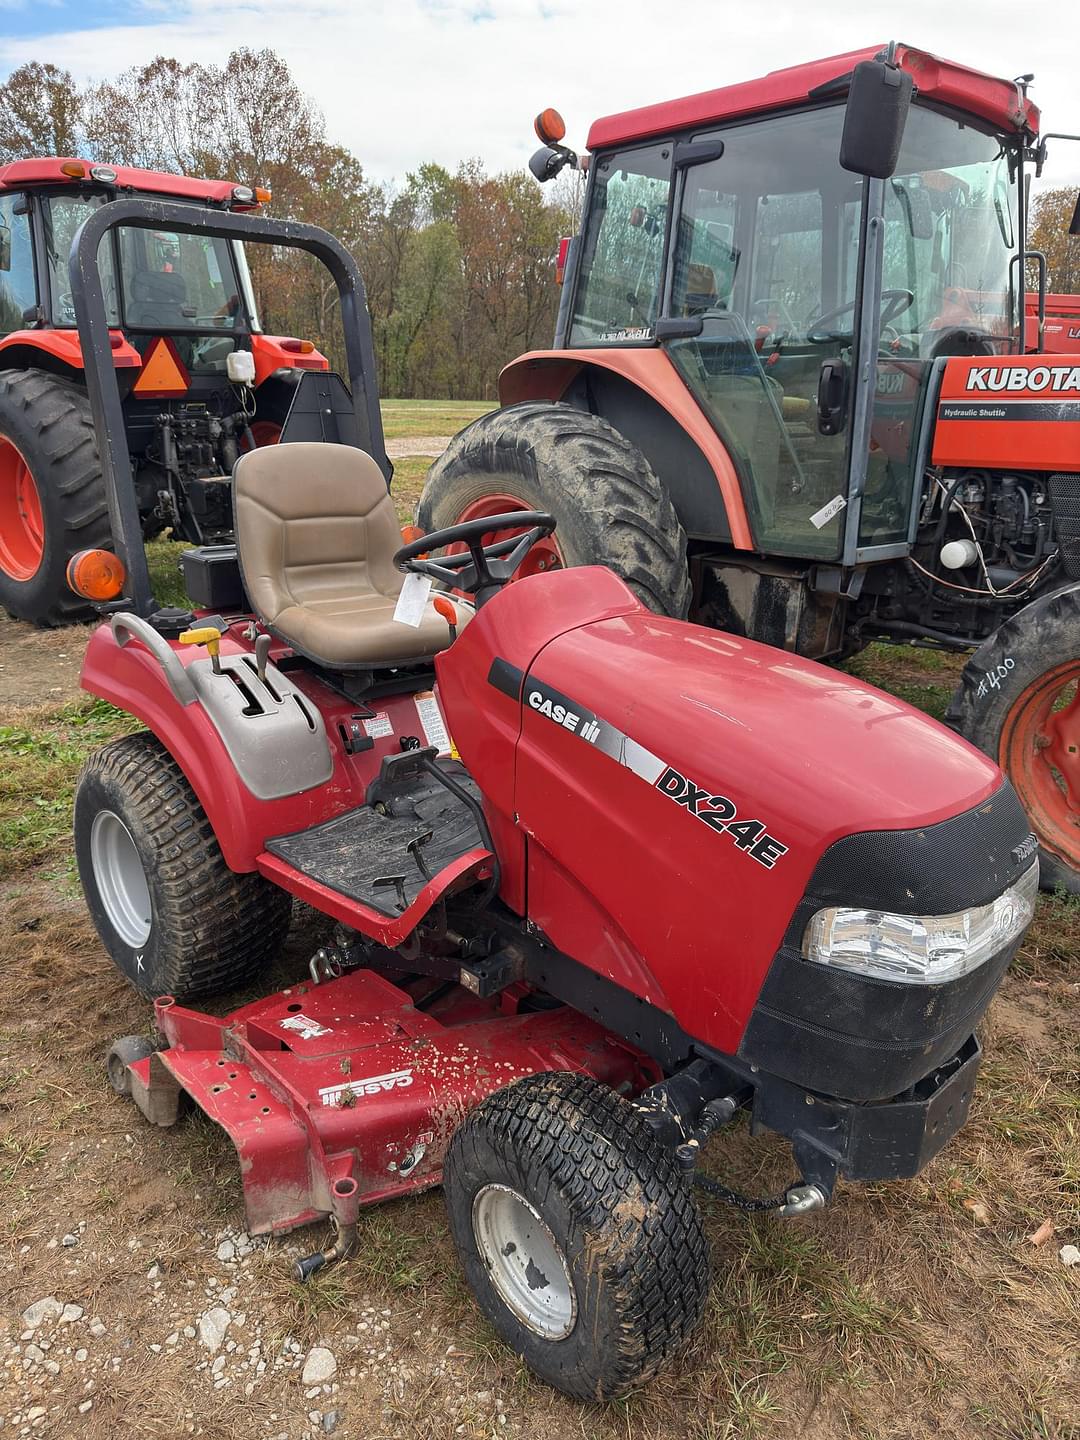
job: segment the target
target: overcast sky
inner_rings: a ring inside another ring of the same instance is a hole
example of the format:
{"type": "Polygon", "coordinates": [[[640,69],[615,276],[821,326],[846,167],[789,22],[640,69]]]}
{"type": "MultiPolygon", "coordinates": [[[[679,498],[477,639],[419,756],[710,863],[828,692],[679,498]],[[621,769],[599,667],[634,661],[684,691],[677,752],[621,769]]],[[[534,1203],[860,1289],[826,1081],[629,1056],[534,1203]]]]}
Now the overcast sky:
{"type": "MultiPolygon", "coordinates": [[[[102,78],[161,53],[187,61],[221,61],[235,46],[271,46],[286,59],[299,83],[323,108],[331,138],[350,147],[374,179],[398,179],[425,159],[453,167],[465,156],[479,156],[493,169],[522,167],[534,145],[530,120],[540,109],[554,104],[567,118],[569,144],[583,145],[589,122],[599,115],[754,77],[775,68],[896,39],[1003,76],[1035,72],[1033,96],[1042,108],[1045,129],[1080,132],[1080,4],[1075,0],[1048,0],[1022,7],[1013,0],[862,0],[529,0],[158,0],[0,0],[0,72],[33,58],[70,69],[79,81],[102,78]]],[[[1045,179],[1052,184],[1080,183],[1080,143],[1057,143],[1045,179]]]]}

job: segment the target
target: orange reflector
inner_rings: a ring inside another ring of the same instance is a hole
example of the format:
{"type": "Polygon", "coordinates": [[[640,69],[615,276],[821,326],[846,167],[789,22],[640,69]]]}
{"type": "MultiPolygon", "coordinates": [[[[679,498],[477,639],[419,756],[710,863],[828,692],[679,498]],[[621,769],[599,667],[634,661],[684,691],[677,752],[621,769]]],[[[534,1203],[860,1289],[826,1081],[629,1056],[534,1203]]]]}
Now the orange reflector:
{"type": "Polygon", "coordinates": [[[168,336],[155,337],[143,360],[142,368],[133,388],[133,393],[146,397],[160,398],[182,396],[188,392],[190,379],[174,343],[168,336]]]}
{"type": "Polygon", "coordinates": [[[62,174],[71,178],[85,178],[87,171],[87,167],[83,162],[77,161],[69,161],[62,164],[60,168],[62,174]]]}
{"type": "Polygon", "coordinates": [[[424,536],[425,532],[419,526],[409,524],[401,527],[401,535],[404,544],[410,544],[424,536]]]}
{"type": "Polygon", "coordinates": [[[557,255],[555,276],[556,284],[560,285],[564,283],[567,260],[571,241],[571,237],[561,237],[557,255]]]}
{"type": "Polygon", "coordinates": [[[438,614],[447,621],[449,625],[456,627],[458,619],[456,608],[445,596],[437,595],[433,600],[433,607],[438,614]]]}
{"type": "Polygon", "coordinates": [[[77,553],[69,560],[67,568],[67,583],[73,592],[88,600],[95,601],[106,601],[116,598],[122,591],[126,573],[122,562],[115,554],[101,549],[88,549],[77,553]]]}

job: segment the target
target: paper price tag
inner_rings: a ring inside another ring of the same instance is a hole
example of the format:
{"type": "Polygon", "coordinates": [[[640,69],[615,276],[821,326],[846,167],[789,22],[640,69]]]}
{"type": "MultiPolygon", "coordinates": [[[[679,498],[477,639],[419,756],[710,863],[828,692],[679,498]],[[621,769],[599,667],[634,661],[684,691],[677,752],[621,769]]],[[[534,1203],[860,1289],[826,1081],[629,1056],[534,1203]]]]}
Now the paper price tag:
{"type": "Polygon", "coordinates": [[[846,507],[847,501],[842,495],[838,495],[810,516],[810,523],[816,528],[821,529],[846,507]]]}
{"type": "Polygon", "coordinates": [[[395,609],[393,619],[400,623],[416,628],[421,624],[432,585],[431,577],[410,572],[405,578],[395,609]]]}

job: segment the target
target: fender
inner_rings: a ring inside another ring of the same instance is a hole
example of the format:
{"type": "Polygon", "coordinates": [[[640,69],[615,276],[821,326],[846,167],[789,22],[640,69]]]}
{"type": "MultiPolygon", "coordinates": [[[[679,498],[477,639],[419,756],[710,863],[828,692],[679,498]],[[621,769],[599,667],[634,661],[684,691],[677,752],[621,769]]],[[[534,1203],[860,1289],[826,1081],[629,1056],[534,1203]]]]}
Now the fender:
{"type": "Polygon", "coordinates": [[[307,370],[328,371],[330,367],[327,357],[314,348],[305,354],[293,348],[299,343],[291,337],[265,335],[253,332],[250,337],[251,348],[255,363],[255,383],[257,388],[280,370],[307,370]]]}
{"type": "MultiPolygon", "coordinates": [[[[32,368],[36,356],[44,356],[73,370],[85,369],[78,333],[73,329],[27,329],[12,331],[0,340],[0,368],[32,368]]],[[[142,358],[119,330],[109,330],[113,364],[116,369],[141,368],[142,358]]]]}
{"type": "Polygon", "coordinates": [[[754,547],[739,479],[729,452],[667,357],[659,348],[605,349],[536,351],[525,354],[504,367],[499,376],[499,398],[504,406],[531,399],[560,400],[580,371],[593,366],[620,375],[659,404],[698,447],[715,476],[730,529],[732,546],[743,551],[754,547]]]}

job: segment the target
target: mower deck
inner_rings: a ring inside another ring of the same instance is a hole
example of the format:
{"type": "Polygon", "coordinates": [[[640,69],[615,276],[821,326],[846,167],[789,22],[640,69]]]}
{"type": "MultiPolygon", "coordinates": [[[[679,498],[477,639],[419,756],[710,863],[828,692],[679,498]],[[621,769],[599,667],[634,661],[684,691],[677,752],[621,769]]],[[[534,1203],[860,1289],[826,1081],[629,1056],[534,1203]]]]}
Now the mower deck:
{"type": "Polygon", "coordinates": [[[169,1046],[129,1065],[132,1095],[145,1114],[160,1126],[176,1122],[182,1091],[227,1132],[238,1150],[250,1233],[282,1232],[335,1212],[334,1195],[347,1192],[361,1205],[438,1184],[445,1152],[455,1127],[478,1101],[517,1078],[554,1069],[586,1073],[625,1093],[635,1093],[657,1076],[651,1063],[593,1022],[566,1007],[530,1013],[518,1009],[529,992],[517,984],[491,1000],[481,1000],[457,986],[415,980],[397,985],[372,970],[361,969],[324,984],[294,986],[218,1018],[182,1007],[165,996],[156,1003],[156,1021],[169,1046]]]}

